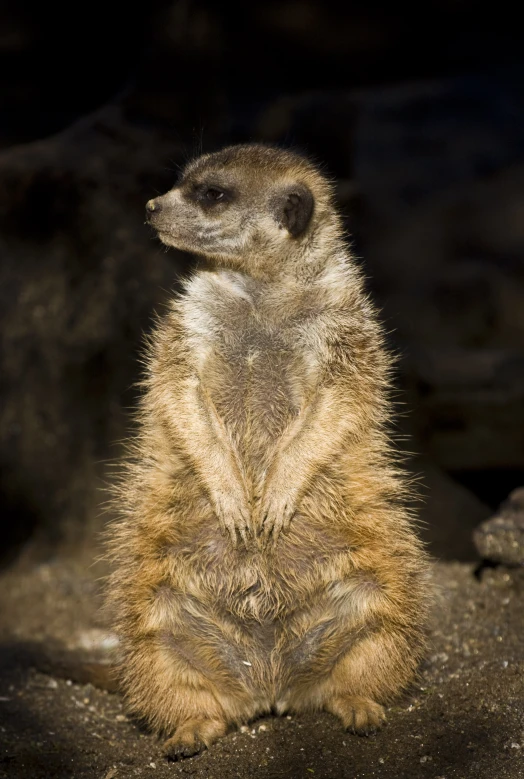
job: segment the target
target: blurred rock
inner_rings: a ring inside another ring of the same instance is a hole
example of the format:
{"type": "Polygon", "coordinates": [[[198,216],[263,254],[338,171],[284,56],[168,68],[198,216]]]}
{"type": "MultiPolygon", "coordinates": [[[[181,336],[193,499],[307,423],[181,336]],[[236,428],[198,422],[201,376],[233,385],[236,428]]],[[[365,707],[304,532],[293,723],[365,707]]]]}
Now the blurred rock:
{"type": "Polygon", "coordinates": [[[1,324],[0,489],[3,526],[2,555],[40,530],[41,556],[58,543],[78,544],[100,525],[99,506],[106,497],[100,489],[105,477],[104,461],[119,456],[117,442],[125,436],[130,426],[126,410],[135,404],[134,382],[138,379],[138,356],[144,331],[149,328],[154,308],[161,304],[179,271],[185,267],[175,251],[167,255],[144,225],[143,208],[147,198],[171,186],[175,177],[171,161],[178,152],[172,138],[126,122],[116,106],[96,112],[55,137],[5,151],[0,157],[0,315],[1,324]]]}
{"type": "Polygon", "coordinates": [[[515,468],[524,468],[524,352],[496,349],[432,349],[427,346],[412,350],[408,365],[413,374],[416,415],[414,422],[417,440],[424,451],[443,468],[450,471],[515,468]]]}
{"type": "Polygon", "coordinates": [[[474,532],[473,537],[476,548],[481,558],[496,563],[508,565],[524,565],[524,487],[520,487],[512,492],[493,517],[479,525],[474,532]]]}
{"type": "MultiPolygon", "coordinates": [[[[483,199],[483,182],[489,186],[513,166],[523,163],[524,139],[520,130],[520,122],[524,115],[524,98],[521,87],[524,65],[510,67],[472,72],[466,75],[359,91],[354,93],[359,113],[357,132],[358,176],[373,212],[384,217],[397,218],[425,204],[436,203],[435,198],[442,195],[463,197],[467,190],[471,199],[483,199]]],[[[495,199],[490,205],[496,210],[500,206],[495,199]]]]}
{"type": "Polygon", "coordinates": [[[368,91],[355,96],[359,109],[355,148],[355,177],[360,197],[359,238],[373,288],[382,305],[385,321],[392,333],[391,340],[402,355],[401,370],[413,415],[414,448],[430,456],[439,467],[450,472],[513,470],[524,475],[524,139],[519,129],[524,121],[524,96],[521,89],[523,66],[454,78],[368,91]]]}
{"type": "Polygon", "coordinates": [[[419,457],[410,462],[410,469],[415,475],[419,475],[417,490],[421,500],[413,504],[420,524],[420,536],[427,542],[430,553],[437,559],[448,560],[470,561],[475,559],[475,549],[472,539],[473,529],[491,514],[490,508],[469,491],[455,481],[426,457],[419,457]]]}

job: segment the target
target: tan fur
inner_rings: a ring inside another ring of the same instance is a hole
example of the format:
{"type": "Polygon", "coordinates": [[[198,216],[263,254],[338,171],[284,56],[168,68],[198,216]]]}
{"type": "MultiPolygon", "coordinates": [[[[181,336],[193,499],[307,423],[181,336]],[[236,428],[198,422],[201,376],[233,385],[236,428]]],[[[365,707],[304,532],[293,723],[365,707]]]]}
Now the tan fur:
{"type": "Polygon", "coordinates": [[[384,721],[384,705],[412,680],[421,655],[428,600],[427,560],[405,507],[406,479],[396,464],[387,433],[390,357],[386,354],[376,313],[364,294],[361,276],[344,241],[329,182],[307,161],[286,151],[254,145],[233,147],[194,161],[174,190],[148,204],[151,221],[165,243],[205,256],[211,266],[194,274],[150,339],[138,434],[120,486],[118,502],[123,517],[110,530],[110,552],[116,567],[108,589],[122,643],[121,683],[131,709],[167,738],[166,751],[174,758],[195,753],[235,726],[264,713],[326,709],[339,717],[345,727],[365,733],[384,721]],[[314,210],[304,232],[294,237],[278,218],[278,203],[289,204],[294,187],[313,194],[314,210]],[[192,198],[196,190],[207,199],[206,185],[227,187],[236,194],[230,202],[210,205],[192,198]]]}

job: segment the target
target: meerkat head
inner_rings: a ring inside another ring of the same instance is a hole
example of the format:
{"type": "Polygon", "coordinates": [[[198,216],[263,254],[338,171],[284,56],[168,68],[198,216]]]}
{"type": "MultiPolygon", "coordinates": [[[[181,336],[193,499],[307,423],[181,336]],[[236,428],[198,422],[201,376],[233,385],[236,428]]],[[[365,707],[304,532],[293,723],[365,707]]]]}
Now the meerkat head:
{"type": "Polygon", "coordinates": [[[271,147],[253,144],[228,147],[222,151],[197,158],[187,166],[176,186],[164,195],[149,201],[146,207],[148,223],[156,229],[161,240],[167,245],[205,257],[218,264],[253,272],[280,258],[295,260],[310,252],[316,237],[334,218],[330,184],[310,162],[291,152],[271,147]]]}

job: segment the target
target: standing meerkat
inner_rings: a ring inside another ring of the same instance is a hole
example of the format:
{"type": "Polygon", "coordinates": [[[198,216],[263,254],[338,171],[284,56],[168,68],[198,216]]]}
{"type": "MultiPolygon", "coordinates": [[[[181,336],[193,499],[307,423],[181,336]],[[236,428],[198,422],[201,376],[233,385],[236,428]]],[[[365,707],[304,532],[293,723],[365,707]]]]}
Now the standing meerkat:
{"type": "Polygon", "coordinates": [[[346,728],[365,734],[384,722],[384,705],[412,680],[423,649],[428,597],[428,561],[405,506],[406,478],[398,468],[388,436],[390,359],[374,309],[364,293],[362,279],[345,242],[330,183],[310,162],[288,151],[259,145],[242,145],[201,157],[189,164],[174,189],[147,204],[148,219],[164,244],[205,257],[207,268],[194,273],[150,338],[139,428],[119,490],[120,519],[110,531],[110,551],[116,567],[108,588],[122,645],[120,680],[130,708],[166,739],[165,753],[172,758],[192,755],[225,734],[228,728],[273,710],[279,713],[324,709],[338,716],[346,728]]]}

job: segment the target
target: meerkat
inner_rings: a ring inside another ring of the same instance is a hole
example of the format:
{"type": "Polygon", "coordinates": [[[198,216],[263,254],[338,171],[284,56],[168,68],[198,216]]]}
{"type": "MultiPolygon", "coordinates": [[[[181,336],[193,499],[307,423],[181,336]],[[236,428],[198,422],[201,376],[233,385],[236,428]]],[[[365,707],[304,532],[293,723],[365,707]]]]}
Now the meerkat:
{"type": "Polygon", "coordinates": [[[117,494],[122,517],[110,530],[110,551],[115,567],[108,590],[121,643],[120,682],[130,709],[165,739],[165,755],[174,759],[198,753],[232,728],[263,714],[328,710],[356,733],[369,733],[385,721],[384,706],[413,680],[423,650],[428,598],[428,559],[406,508],[407,482],[389,438],[391,363],[376,312],[364,292],[362,276],[346,242],[329,181],[309,160],[289,151],[255,144],[230,147],[190,162],[174,189],[147,203],[147,218],[165,245],[195,254],[207,263],[191,275],[150,338],[137,435],[117,494]]]}

